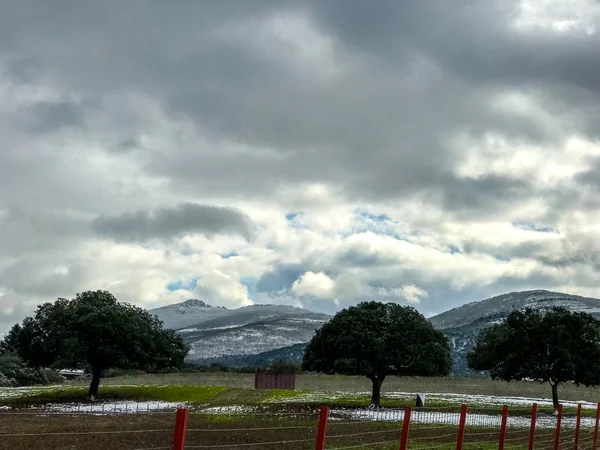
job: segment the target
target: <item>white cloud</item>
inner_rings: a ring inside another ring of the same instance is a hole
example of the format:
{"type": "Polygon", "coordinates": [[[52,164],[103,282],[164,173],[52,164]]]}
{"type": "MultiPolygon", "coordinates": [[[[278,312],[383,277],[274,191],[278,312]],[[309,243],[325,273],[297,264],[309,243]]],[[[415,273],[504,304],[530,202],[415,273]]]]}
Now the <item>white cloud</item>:
{"type": "Polygon", "coordinates": [[[567,1],[559,0],[522,0],[518,17],[517,17],[514,25],[523,30],[530,31],[536,28],[549,29],[555,32],[583,32],[589,34],[594,34],[597,30],[597,21],[600,14],[600,8],[596,1],[586,0],[571,0],[567,1]]]}
{"type": "Polygon", "coordinates": [[[400,289],[400,294],[408,303],[412,303],[416,304],[420,303],[421,299],[428,297],[428,293],[424,290],[413,284],[403,285],[400,289]]]}
{"type": "Polygon", "coordinates": [[[227,306],[228,307],[240,307],[252,305],[253,303],[249,297],[247,288],[234,279],[219,270],[214,270],[201,278],[197,283],[196,292],[200,298],[205,299],[208,303],[227,306]]]}
{"type": "Polygon", "coordinates": [[[332,295],[335,287],[335,281],[322,272],[317,273],[309,271],[300,276],[300,278],[293,283],[292,288],[293,292],[298,295],[308,295],[323,298],[327,298],[332,295]]]}

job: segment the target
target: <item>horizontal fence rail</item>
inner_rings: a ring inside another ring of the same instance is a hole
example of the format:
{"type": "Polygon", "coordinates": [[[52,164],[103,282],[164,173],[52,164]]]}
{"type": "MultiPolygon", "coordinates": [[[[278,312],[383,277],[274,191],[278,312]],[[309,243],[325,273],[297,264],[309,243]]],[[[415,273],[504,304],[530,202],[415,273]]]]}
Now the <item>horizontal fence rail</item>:
{"type": "Polygon", "coordinates": [[[370,409],[330,407],[276,410],[267,408],[251,410],[239,407],[197,411],[184,408],[134,414],[110,411],[105,414],[76,412],[18,411],[0,410],[0,449],[28,450],[42,448],[51,450],[68,448],[142,450],[231,449],[287,449],[310,450],[341,449],[406,450],[429,449],[450,450],[497,449],[501,450],[518,449],[537,450],[598,449],[600,414],[600,402],[595,409],[584,409],[580,403],[576,408],[559,406],[554,413],[537,405],[490,407],[461,405],[444,407],[417,407],[370,409]]]}

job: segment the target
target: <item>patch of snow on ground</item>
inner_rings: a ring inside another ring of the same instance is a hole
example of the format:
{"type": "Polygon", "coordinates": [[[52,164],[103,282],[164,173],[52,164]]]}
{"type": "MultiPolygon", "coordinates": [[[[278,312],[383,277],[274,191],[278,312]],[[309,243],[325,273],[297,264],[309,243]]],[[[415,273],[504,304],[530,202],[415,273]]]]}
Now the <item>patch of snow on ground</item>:
{"type": "MultiPolygon", "coordinates": [[[[404,417],[404,411],[399,409],[359,410],[331,409],[330,415],[352,420],[373,421],[402,421],[404,417]]],[[[411,423],[428,424],[437,424],[459,426],[460,414],[453,412],[447,412],[413,409],[411,416],[411,423]]],[[[474,426],[496,428],[501,427],[501,416],[484,414],[467,413],[466,426],[474,426]]],[[[509,412],[508,422],[508,426],[518,428],[529,428],[531,421],[530,417],[523,416],[515,416],[511,417],[509,412]]],[[[556,420],[555,416],[541,415],[536,418],[536,428],[552,429],[556,427],[556,420]]],[[[574,428],[576,425],[576,417],[566,416],[562,420],[562,426],[566,428],[574,428]]],[[[593,428],[595,425],[595,418],[591,417],[581,417],[581,427],[588,427],[593,428]]]]}
{"type": "MultiPolygon", "coordinates": [[[[545,398],[482,395],[472,394],[442,393],[425,393],[425,407],[428,402],[436,404],[444,403],[447,404],[459,404],[464,403],[468,405],[487,406],[498,406],[498,410],[502,405],[514,406],[522,408],[529,408],[535,403],[542,407],[548,406],[552,406],[552,400],[545,398]]],[[[371,393],[367,392],[321,391],[314,391],[287,396],[283,396],[275,399],[268,399],[269,402],[284,403],[310,403],[322,401],[334,401],[340,399],[357,399],[363,397],[370,397],[371,393]]],[[[413,401],[416,397],[416,393],[408,392],[385,392],[381,394],[383,399],[404,399],[408,401],[413,401]]],[[[580,402],[583,409],[597,409],[597,403],[582,401],[561,401],[562,406],[576,408],[580,402]]]]}
{"type": "Polygon", "coordinates": [[[39,408],[31,408],[36,409],[46,412],[75,413],[107,414],[112,413],[139,413],[157,411],[173,411],[185,405],[181,403],[160,401],[122,401],[118,402],[110,402],[106,403],[102,402],[86,403],[77,403],[49,404],[39,408]]]}
{"type": "Polygon", "coordinates": [[[230,406],[226,406],[214,407],[206,408],[202,410],[203,413],[214,414],[246,414],[254,412],[257,408],[253,407],[235,405],[230,406]]]}
{"type": "MultiPolygon", "coordinates": [[[[426,393],[425,396],[426,407],[428,400],[433,402],[462,403],[469,405],[491,406],[495,405],[500,406],[505,405],[512,406],[531,407],[535,402],[540,406],[552,406],[552,399],[545,399],[525,397],[496,396],[486,395],[474,395],[450,393],[426,393]]],[[[571,407],[576,408],[580,402],[583,409],[597,409],[597,403],[582,401],[560,401],[564,407],[571,407]]],[[[416,394],[404,392],[389,392],[381,395],[385,398],[400,398],[415,397],[416,394]]]]}
{"type": "Polygon", "coordinates": [[[0,399],[22,398],[43,393],[45,391],[57,391],[69,389],[71,387],[68,385],[52,385],[50,386],[39,386],[17,387],[8,387],[0,388],[0,399]]]}

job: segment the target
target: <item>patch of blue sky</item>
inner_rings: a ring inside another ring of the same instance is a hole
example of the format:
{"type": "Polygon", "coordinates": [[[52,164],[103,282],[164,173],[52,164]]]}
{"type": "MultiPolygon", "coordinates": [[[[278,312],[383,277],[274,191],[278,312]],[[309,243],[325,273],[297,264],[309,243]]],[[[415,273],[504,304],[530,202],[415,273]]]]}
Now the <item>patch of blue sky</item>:
{"type": "Polygon", "coordinates": [[[285,215],[285,217],[289,224],[292,228],[303,229],[308,229],[309,227],[301,221],[303,220],[304,214],[303,212],[290,212],[285,215]]]}
{"type": "Polygon", "coordinates": [[[287,221],[292,221],[299,216],[303,214],[300,212],[290,212],[286,214],[285,217],[287,221]]]}
{"type": "Polygon", "coordinates": [[[514,227],[530,231],[545,233],[558,233],[558,230],[548,226],[539,226],[531,222],[525,221],[516,221],[512,223],[513,227],[514,227]]]}
{"type": "Polygon", "coordinates": [[[388,215],[384,214],[375,215],[363,210],[359,210],[355,211],[358,216],[363,217],[370,220],[374,222],[380,222],[391,221],[391,219],[388,215]]]}
{"type": "Polygon", "coordinates": [[[183,290],[192,290],[196,288],[197,283],[198,279],[194,277],[194,279],[187,281],[180,280],[171,282],[167,284],[167,289],[172,292],[172,291],[183,290]]]}
{"type": "Polygon", "coordinates": [[[219,256],[224,259],[228,259],[232,257],[239,256],[239,253],[232,251],[232,252],[221,254],[219,256]]]}
{"type": "Polygon", "coordinates": [[[501,255],[496,255],[495,258],[496,259],[503,262],[508,262],[512,259],[511,258],[501,255]]]}
{"type": "Polygon", "coordinates": [[[453,245],[449,245],[448,248],[448,252],[451,254],[462,253],[459,248],[453,245]]]}
{"type": "Polygon", "coordinates": [[[257,279],[253,277],[242,277],[240,280],[240,284],[241,284],[247,288],[248,292],[248,296],[253,302],[255,299],[255,285],[257,281],[257,279]]]}
{"type": "Polygon", "coordinates": [[[399,229],[400,228],[397,222],[393,221],[387,214],[373,214],[361,209],[359,209],[354,212],[355,221],[349,229],[341,233],[342,236],[347,237],[356,234],[371,232],[378,235],[391,237],[395,239],[411,242],[411,238],[418,236],[418,233],[407,233],[399,229]]]}

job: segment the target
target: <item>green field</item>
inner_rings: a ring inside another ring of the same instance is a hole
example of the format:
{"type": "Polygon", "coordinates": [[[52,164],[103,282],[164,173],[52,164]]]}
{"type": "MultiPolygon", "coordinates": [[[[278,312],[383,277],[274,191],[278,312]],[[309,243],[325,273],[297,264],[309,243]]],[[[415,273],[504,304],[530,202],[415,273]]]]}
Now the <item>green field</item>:
{"type": "MultiPolygon", "coordinates": [[[[382,387],[382,392],[407,392],[448,393],[519,397],[548,398],[551,393],[549,385],[531,382],[517,381],[510,382],[496,381],[485,378],[467,378],[447,377],[443,378],[405,377],[387,377],[382,387]]],[[[254,374],[222,373],[182,373],[183,374],[147,375],[107,378],[103,379],[101,386],[120,385],[162,385],[183,386],[188,385],[211,386],[224,386],[236,388],[253,388],[254,374]]],[[[371,388],[370,381],[365,377],[313,375],[301,374],[296,376],[296,389],[303,391],[325,391],[370,392],[371,388]]],[[[577,401],[600,402],[600,389],[567,384],[559,386],[560,400],[577,401]]],[[[82,385],[88,382],[78,382],[82,385]]]]}

